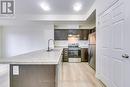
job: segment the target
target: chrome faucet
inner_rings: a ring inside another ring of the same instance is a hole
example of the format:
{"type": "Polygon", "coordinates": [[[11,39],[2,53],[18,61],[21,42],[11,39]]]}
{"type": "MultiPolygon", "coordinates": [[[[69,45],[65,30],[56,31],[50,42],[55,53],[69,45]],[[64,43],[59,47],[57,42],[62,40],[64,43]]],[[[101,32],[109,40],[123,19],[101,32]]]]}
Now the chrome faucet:
{"type": "Polygon", "coordinates": [[[48,42],[48,50],[46,51],[51,51],[53,49],[50,49],[50,41],[52,40],[54,44],[54,40],[53,39],[49,39],[48,42]]]}

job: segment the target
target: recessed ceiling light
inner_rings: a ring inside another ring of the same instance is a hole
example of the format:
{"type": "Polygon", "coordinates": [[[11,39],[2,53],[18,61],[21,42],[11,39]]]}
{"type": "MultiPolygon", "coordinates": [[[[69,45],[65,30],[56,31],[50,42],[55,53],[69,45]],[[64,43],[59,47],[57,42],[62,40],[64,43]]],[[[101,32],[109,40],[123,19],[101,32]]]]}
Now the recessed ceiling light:
{"type": "Polygon", "coordinates": [[[50,11],[50,6],[48,5],[49,4],[44,2],[40,4],[41,8],[45,11],[50,11]]]}
{"type": "Polygon", "coordinates": [[[82,8],[82,4],[78,2],[73,5],[73,10],[78,11],[80,11],[82,8]]]}

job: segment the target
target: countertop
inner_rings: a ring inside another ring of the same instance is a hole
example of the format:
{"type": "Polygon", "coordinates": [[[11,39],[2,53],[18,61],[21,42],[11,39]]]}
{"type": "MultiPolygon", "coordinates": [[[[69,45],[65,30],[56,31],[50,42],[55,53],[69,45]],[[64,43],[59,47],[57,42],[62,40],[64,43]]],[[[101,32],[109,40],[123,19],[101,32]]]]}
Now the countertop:
{"type": "Polygon", "coordinates": [[[88,48],[88,46],[80,46],[80,48],[88,48]]]}
{"type": "Polygon", "coordinates": [[[52,64],[50,65],[55,65],[59,63],[62,53],[63,48],[55,48],[55,49],[49,52],[48,52],[45,50],[41,50],[35,51],[28,53],[20,55],[7,58],[0,59],[0,64],[48,64],[46,65],[50,64],[48,65],[52,64]]]}

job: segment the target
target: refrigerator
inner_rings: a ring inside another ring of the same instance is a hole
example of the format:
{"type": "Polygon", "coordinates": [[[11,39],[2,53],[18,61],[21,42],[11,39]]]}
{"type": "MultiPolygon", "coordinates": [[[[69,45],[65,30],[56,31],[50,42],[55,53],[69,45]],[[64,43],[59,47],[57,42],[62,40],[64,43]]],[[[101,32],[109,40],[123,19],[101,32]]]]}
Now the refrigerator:
{"type": "Polygon", "coordinates": [[[96,69],[96,32],[89,34],[89,39],[88,52],[88,63],[95,71],[96,69]]]}

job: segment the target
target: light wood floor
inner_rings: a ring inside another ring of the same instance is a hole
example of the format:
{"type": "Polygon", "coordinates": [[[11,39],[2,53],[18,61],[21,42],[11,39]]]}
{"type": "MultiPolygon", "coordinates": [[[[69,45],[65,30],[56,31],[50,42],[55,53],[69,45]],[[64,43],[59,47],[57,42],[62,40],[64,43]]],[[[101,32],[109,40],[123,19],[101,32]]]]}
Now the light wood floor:
{"type": "Polygon", "coordinates": [[[62,87],[104,87],[95,77],[95,71],[86,63],[63,63],[63,75],[62,79],[63,77],[62,83],[62,87]]]}

